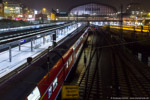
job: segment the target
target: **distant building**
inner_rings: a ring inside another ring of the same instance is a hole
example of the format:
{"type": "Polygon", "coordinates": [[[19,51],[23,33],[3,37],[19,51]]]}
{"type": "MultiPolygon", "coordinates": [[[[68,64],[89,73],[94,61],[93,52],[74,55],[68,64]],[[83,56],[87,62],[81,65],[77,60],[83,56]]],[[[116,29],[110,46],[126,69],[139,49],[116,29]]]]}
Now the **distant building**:
{"type": "MultiPolygon", "coordinates": [[[[59,12],[58,14],[56,10],[55,16],[55,20],[97,20],[99,18],[112,17],[116,16],[117,11],[116,8],[106,4],[96,3],[88,3],[86,4],[78,5],[72,8],[67,12],[59,12]]],[[[52,14],[54,14],[53,11],[52,14]]]]}
{"type": "Polygon", "coordinates": [[[22,9],[23,5],[21,3],[11,2],[5,2],[3,3],[4,5],[4,17],[9,18],[22,17],[23,17],[23,7],[22,9]]]}
{"type": "Polygon", "coordinates": [[[27,20],[33,20],[35,17],[35,10],[32,9],[27,6],[24,5],[23,8],[23,18],[27,20]]]}
{"type": "Polygon", "coordinates": [[[131,17],[142,17],[144,14],[144,10],[142,9],[142,5],[139,3],[132,3],[128,4],[128,5],[126,9],[126,13],[131,17]]]}
{"type": "Polygon", "coordinates": [[[47,15],[48,14],[44,14],[40,13],[41,14],[36,14],[35,16],[35,20],[38,21],[40,22],[38,23],[44,23],[48,20],[47,15]]]}

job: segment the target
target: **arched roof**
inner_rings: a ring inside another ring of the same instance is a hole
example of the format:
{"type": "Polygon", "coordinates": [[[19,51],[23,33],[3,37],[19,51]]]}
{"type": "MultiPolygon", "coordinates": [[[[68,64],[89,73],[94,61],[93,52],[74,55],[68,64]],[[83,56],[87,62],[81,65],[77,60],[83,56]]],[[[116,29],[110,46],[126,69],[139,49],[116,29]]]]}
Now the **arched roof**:
{"type": "Polygon", "coordinates": [[[91,3],[82,4],[75,6],[71,8],[70,7],[69,13],[73,14],[74,15],[84,15],[88,14],[92,15],[96,14],[94,15],[105,15],[112,14],[117,12],[116,8],[106,4],[99,3],[95,3],[91,2],[91,3]]]}

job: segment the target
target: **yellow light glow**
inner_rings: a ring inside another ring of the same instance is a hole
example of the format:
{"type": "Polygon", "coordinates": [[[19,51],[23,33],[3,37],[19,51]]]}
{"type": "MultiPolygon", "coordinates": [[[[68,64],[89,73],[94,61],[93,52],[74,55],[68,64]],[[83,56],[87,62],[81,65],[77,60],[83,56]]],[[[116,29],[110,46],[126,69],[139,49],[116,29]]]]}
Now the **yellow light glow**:
{"type": "Polygon", "coordinates": [[[56,18],[55,14],[53,13],[51,13],[51,20],[55,20],[56,18]]]}
{"type": "Polygon", "coordinates": [[[46,11],[46,8],[43,8],[43,11],[46,11]]]}

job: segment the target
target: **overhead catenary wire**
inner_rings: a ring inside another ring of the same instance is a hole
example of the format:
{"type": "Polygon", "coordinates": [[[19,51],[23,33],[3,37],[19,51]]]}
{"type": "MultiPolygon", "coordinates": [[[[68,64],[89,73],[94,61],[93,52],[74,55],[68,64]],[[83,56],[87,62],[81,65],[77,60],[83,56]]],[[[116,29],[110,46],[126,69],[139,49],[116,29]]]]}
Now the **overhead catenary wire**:
{"type": "MultiPolygon", "coordinates": [[[[150,39],[146,39],[148,40],[142,40],[136,41],[128,42],[120,44],[120,43],[111,45],[107,45],[98,47],[95,48],[106,48],[110,47],[121,46],[123,44],[123,45],[127,45],[137,43],[150,41],[150,39]]],[[[58,50],[68,50],[63,48],[61,49],[55,49],[58,50]]],[[[44,48],[38,48],[41,49],[46,49],[44,48]]]]}

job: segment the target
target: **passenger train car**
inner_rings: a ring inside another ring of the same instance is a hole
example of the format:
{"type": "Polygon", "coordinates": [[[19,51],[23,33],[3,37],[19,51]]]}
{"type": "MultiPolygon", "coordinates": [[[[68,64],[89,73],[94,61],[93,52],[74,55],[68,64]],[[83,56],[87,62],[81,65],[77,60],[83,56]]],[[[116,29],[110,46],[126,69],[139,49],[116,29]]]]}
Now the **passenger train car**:
{"type": "MultiPolygon", "coordinates": [[[[79,56],[80,51],[81,53],[81,48],[82,48],[85,41],[88,35],[87,30],[80,36],[80,37],[69,49],[65,54],[61,56],[60,54],[56,54],[64,51],[63,49],[68,49],[63,47],[65,47],[64,45],[58,46],[60,47],[56,49],[57,52],[53,52],[49,54],[52,55],[57,55],[61,58],[58,61],[52,68],[43,78],[37,85],[35,88],[27,98],[27,100],[35,100],[39,99],[46,100],[54,100],[59,92],[63,83],[67,77],[72,67],[76,61],[79,56]],[[48,85],[43,85],[46,84],[48,85]]],[[[52,61],[53,58],[52,56],[50,60],[52,61]]]]}
{"type": "Polygon", "coordinates": [[[5,89],[7,92],[4,91],[2,95],[5,95],[1,97],[0,98],[0,99],[9,100],[24,100],[22,99],[29,100],[55,100],[60,91],[62,86],[73,66],[78,58],[82,48],[88,36],[88,29],[90,28],[84,27],[84,30],[83,27],[80,31],[69,35],[65,40],[65,41],[56,46],[54,49],[48,51],[48,54],[44,55],[42,55],[40,60],[37,62],[33,62],[30,66],[30,67],[26,69],[21,73],[18,75],[16,79],[13,79],[8,82],[4,88],[0,88],[1,89],[5,89]]]}

